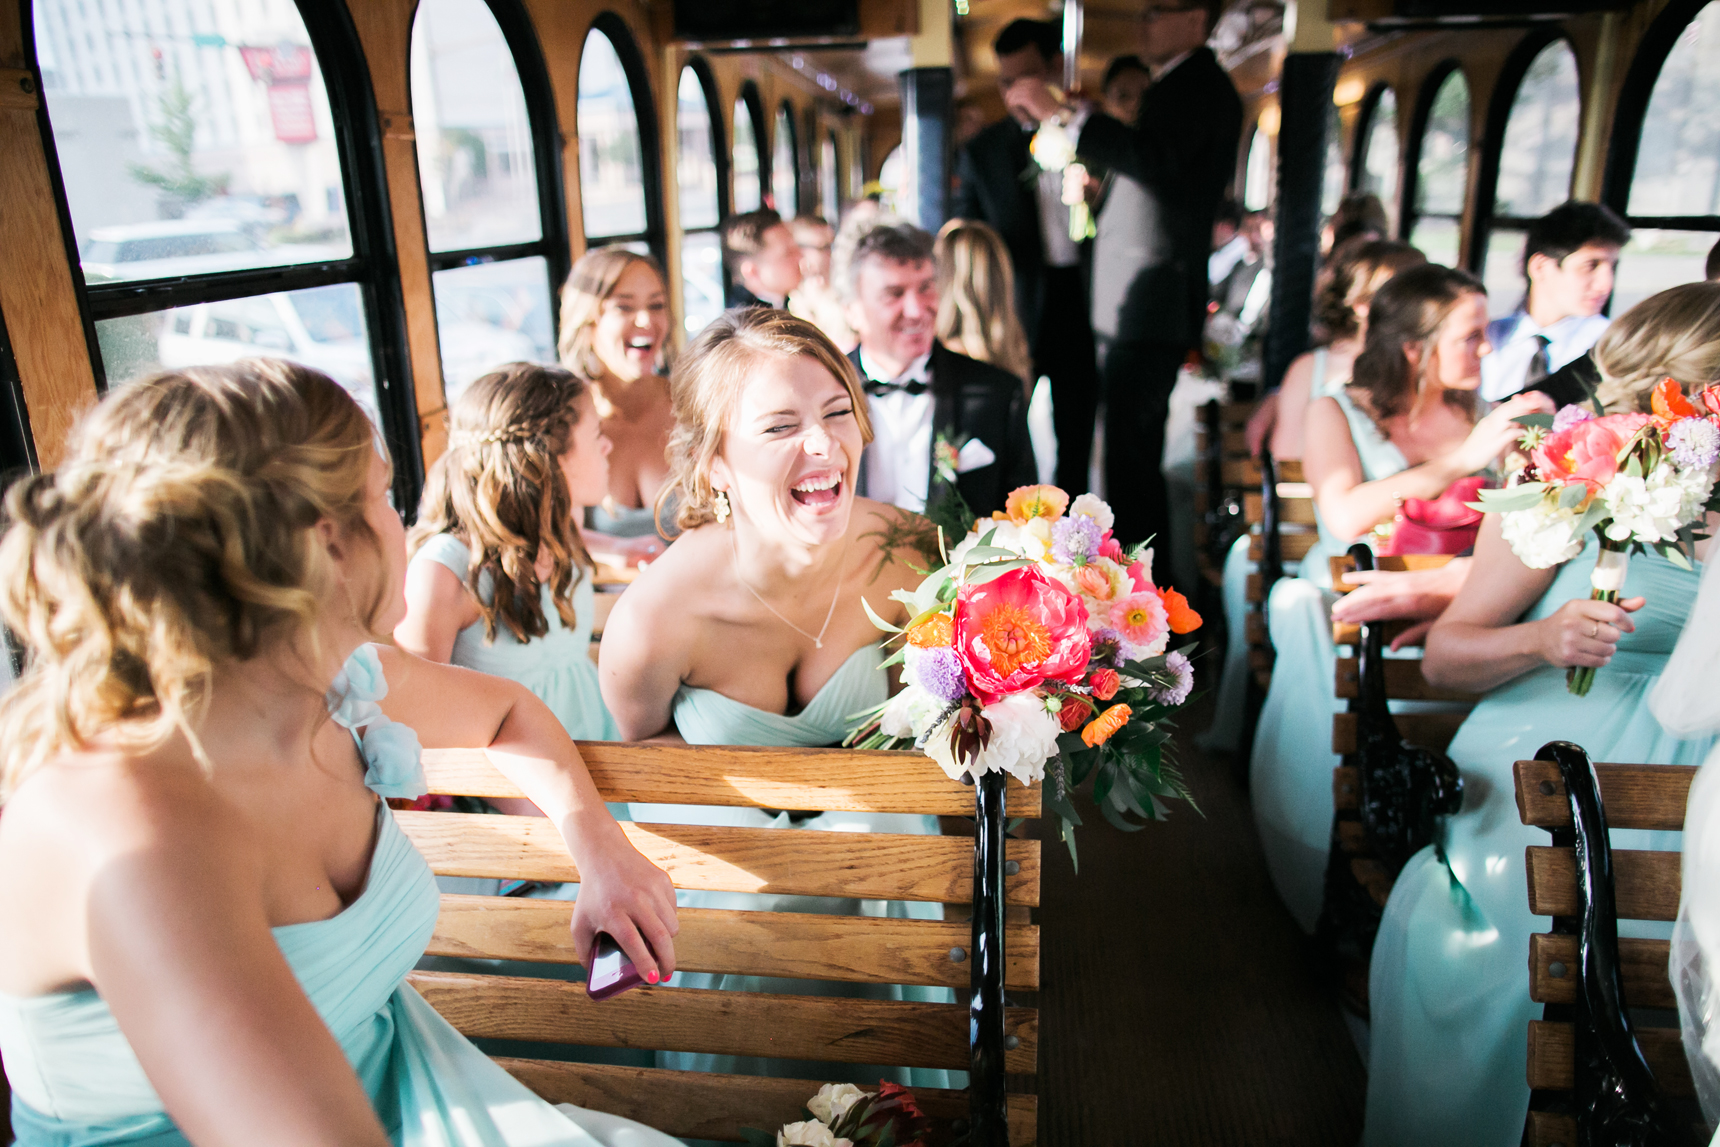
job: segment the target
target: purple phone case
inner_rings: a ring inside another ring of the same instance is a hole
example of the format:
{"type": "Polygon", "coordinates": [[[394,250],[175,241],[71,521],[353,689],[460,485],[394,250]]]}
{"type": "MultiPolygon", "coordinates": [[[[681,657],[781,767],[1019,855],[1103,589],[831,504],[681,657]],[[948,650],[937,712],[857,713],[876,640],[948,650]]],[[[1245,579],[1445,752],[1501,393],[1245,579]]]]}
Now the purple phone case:
{"type": "Polygon", "coordinates": [[[587,983],[588,995],[595,1001],[601,1001],[647,982],[609,934],[600,932],[595,936],[587,983]]]}

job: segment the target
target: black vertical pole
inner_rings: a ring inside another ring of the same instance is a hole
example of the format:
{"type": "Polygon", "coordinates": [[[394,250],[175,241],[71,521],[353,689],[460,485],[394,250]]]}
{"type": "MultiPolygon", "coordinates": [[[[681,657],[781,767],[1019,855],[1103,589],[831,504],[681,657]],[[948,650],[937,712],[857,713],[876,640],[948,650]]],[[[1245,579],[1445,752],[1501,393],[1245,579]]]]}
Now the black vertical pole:
{"type": "Polygon", "coordinates": [[[1006,815],[1005,774],[987,771],[976,784],[976,827],[974,869],[970,1019],[970,1109],[973,1147],[1006,1147],[1009,1141],[1005,1075],[1004,957],[1003,946],[1004,898],[1004,830],[1006,815]]]}
{"type": "Polygon", "coordinates": [[[899,212],[917,225],[934,234],[947,218],[953,151],[953,69],[949,67],[926,67],[904,70],[899,76],[903,121],[904,185],[898,193],[899,212]]]}
{"type": "Polygon", "coordinates": [[[1336,53],[1292,53],[1285,58],[1280,84],[1281,123],[1278,139],[1278,172],[1271,310],[1264,356],[1263,384],[1267,389],[1276,388],[1292,360],[1307,349],[1311,334],[1313,285],[1318,266],[1327,123],[1341,59],[1336,53]]]}

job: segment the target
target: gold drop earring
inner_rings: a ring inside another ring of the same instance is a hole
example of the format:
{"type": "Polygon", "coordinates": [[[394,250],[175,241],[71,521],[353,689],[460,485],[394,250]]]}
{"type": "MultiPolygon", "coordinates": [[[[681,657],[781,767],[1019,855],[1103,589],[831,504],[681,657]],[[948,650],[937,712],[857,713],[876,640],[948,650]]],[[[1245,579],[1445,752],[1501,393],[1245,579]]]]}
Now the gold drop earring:
{"type": "Polygon", "coordinates": [[[730,501],[725,490],[716,490],[714,497],[714,511],[716,522],[720,525],[725,524],[731,513],[730,501]]]}

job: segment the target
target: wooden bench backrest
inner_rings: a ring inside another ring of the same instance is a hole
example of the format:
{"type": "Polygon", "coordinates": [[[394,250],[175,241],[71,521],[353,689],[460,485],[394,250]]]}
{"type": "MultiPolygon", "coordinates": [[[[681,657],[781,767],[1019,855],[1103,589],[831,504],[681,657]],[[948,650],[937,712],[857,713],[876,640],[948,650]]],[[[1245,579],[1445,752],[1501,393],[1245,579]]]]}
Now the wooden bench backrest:
{"type": "MultiPolygon", "coordinates": [[[[1569,798],[1559,766],[1551,760],[1525,760],[1514,763],[1515,794],[1522,823],[1554,833],[1554,845],[1528,847],[1525,862],[1530,912],[1556,918],[1555,931],[1530,936],[1529,997],[1548,1007],[1548,1018],[1530,1022],[1528,1072],[1530,1087],[1537,1092],[1569,1092],[1575,1084],[1576,1030],[1568,1015],[1577,998],[1581,973],[1580,938],[1572,923],[1584,910],[1575,849],[1566,842],[1574,831],[1569,798]]],[[[1695,767],[1595,763],[1608,827],[1681,831],[1695,767]]],[[[1612,849],[1618,919],[1675,921],[1681,892],[1681,856],[1677,852],[1612,849]]],[[[1618,940],[1624,1004],[1630,1008],[1673,1009],[1677,1006],[1668,972],[1668,941],[1623,937],[1618,940]]],[[[1679,1100],[1695,1095],[1677,1027],[1636,1026],[1636,1039],[1663,1095],[1679,1100]]],[[[1563,1112],[1531,1110],[1526,1142],[1536,1147],[1578,1142],[1576,1120],[1563,1112]]]]}
{"type": "MultiPolygon", "coordinates": [[[[581,983],[511,976],[415,972],[410,979],[427,1000],[469,1037],[966,1070],[970,1062],[968,1006],[657,987],[592,1003],[581,983]]],[[[919,754],[582,742],[580,752],[606,801],[972,816],[975,790],[950,780],[919,754]]],[[[974,843],[972,836],[919,836],[627,823],[628,839],[684,889],[969,904],[973,901],[974,843]]],[[[973,973],[971,924],[964,920],[913,920],[860,916],[682,909],[676,949],[680,969],[845,982],[948,986],[965,1001],[973,973]]],[[[822,1082],[510,1058],[499,1062],[545,1097],[637,1118],[676,1136],[737,1139],[742,1126],[770,1129],[794,1120],[822,1082]]],[[[580,878],[552,824],[542,818],[404,811],[395,815],[437,874],[564,882],[580,878]]],[[[572,905],[564,901],[445,895],[429,955],[572,964],[567,927],[572,905]]],[[[431,792],[486,797],[522,795],[479,751],[441,750],[424,754],[431,792]]],[[[1036,991],[1039,974],[1037,927],[1011,922],[1005,929],[1003,981],[1011,990],[1036,991]]],[[[1039,903],[1040,844],[1007,840],[1004,901],[1024,908],[1039,903]]],[[[1037,1065],[1037,1013],[1028,1007],[1005,1010],[1007,1072],[1032,1076],[1037,1065]]],[[[947,1120],[968,1118],[967,1092],[915,1090],[928,1114],[947,1120]]],[[[1008,1096],[1011,1144],[1035,1142],[1036,1097],[1008,1096]]],[[[1040,789],[1008,783],[1009,816],[1040,816],[1040,789]]]]}
{"type": "Polygon", "coordinates": [[[1224,550],[1236,536],[1243,492],[1259,486],[1258,465],[1248,450],[1245,427],[1257,404],[1249,403],[1222,403],[1215,400],[1202,407],[1196,423],[1196,445],[1194,469],[1194,540],[1201,574],[1215,586],[1221,582],[1224,550]]]}

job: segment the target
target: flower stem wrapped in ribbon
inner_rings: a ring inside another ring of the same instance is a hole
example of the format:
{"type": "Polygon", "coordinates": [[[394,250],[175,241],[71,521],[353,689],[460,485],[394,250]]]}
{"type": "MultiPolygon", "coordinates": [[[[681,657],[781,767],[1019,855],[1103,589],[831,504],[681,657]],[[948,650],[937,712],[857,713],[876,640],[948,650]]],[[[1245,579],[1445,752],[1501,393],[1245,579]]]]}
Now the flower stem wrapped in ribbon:
{"type": "MultiPolygon", "coordinates": [[[[1582,552],[1586,533],[1595,532],[1601,549],[1591,578],[1591,600],[1617,602],[1632,554],[1650,549],[1683,568],[1691,568],[1697,527],[1706,513],[1720,508],[1713,489],[1720,456],[1720,388],[1709,388],[1687,397],[1678,381],[1667,377],[1653,390],[1651,414],[1631,413],[1596,416],[1577,406],[1563,408],[1556,417],[1530,415],[1517,419],[1526,429],[1520,444],[1531,459],[1505,490],[1481,490],[1476,508],[1501,514],[1502,535],[1526,566],[1539,569],[1569,561],[1582,552]]],[[[1566,685],[1572,694],[1587,695],[1596,676],[1593,667],[1570,667],[1566,685]]]]}
{"type": "Polygon", "coordinates": [[[977,522],[951,552],[938,545],[941,564],[916,589],[892,595],[909,608],[910,622],[899,629],[866,610],[900,648],[887,663],[902,661],[904,688],[886,704],[860,716],[846,743],[864,748],[916,748],[955,778],[1002,771],[1029,785],[1051,775],[1046,795],[1074,857],[1073,828],[1081,823],[1070,791],[1092,776],[1094,800],[1111,823],[1131,832],[1166,813],[1165,799],[1192,799],[1170,755],[1171,715],[1191,698],[1193,664],[1170,640],[1197,630],[1202,621],[1181,593],[1153,585],[1150,550],[1127,555],[1113,537],[1111,508],[1091,494],[1073,499],[1054,486],[1029,486],[1010,493],[1005,511],[977,522]]]}

